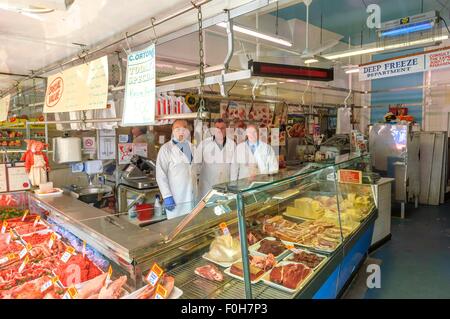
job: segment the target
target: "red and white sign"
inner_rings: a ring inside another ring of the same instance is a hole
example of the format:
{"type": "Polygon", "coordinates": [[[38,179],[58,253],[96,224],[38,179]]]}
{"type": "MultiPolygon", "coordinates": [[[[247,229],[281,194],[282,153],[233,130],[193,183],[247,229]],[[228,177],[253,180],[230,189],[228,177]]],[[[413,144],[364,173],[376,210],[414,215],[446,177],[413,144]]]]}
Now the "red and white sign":
{"type": "Polygon", "coordinates": [[[338,181],[341,183],[360,184],[362,184],[362,172],[363,171],[342,169],[338,171],[338,181]]]}
{"type": "Polygon", "coordinates": [[[95,154],[96,152],[96,138],[94,137],[83,137],[83,153],[86,154],[95,154]]]}
{"type": "Polygon", "coordinates": [[[105,109],[107,105],[108,85],[108,60],[106,55],[104,57],[73,67],[48,77],[44,108],[44,113],[68,112],[101,109],[105,109]]]}
{"type": "Polygon", "coordinates": [[[429,70],[435,70],[450,67],[450,48],[449,50],[439,51],[426,54],[426,69],[429,70]]]}

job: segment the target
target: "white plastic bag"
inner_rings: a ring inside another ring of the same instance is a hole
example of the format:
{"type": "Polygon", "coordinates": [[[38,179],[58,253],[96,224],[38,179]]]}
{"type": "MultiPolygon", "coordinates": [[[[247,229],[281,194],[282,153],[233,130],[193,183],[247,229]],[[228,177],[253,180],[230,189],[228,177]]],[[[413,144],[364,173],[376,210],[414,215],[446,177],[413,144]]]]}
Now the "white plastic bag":
{"type": "Polygon", "coordinates": [[[350,133],[352,129],[351,120],[351,108],[339,108],[337,111],[337,123],[336,134],[350,134],[350,133]]]}

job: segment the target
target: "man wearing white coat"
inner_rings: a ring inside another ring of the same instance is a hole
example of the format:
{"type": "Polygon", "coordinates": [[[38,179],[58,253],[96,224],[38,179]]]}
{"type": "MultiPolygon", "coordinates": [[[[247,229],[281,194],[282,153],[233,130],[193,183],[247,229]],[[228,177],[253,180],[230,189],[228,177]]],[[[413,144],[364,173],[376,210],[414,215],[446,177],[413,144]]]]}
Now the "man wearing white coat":
{"type": "Polygon", "coordinates": [[[232,138],[227,137],[226,130],[227,128],[225,122],[221,119],[215,121],[213,132],[213,136],[202,141],[196,150],[197,154],[196,158],[200,160],[199,193],[199,199],[206,195],[212,188],[215,185],[230,181],[231,167],[236,147],[236,145],[232,138]]]}
{"type": "Polygon", "coordinates": [[[248,139],[237,146],[231,169],[231,180],[236,180],[255,176],[261,174],[270,174],[278,172],[278,161],[275,153],[272,147],[266,143],[263,142],[259,139],[258,128],[252,124],[247,126],[246,133],[248,139]]]}
{"type": "Polygon", "coordinates": [[[172,130],[172,139],[161,147],[158,153],[156,164],[156,178],[159,189],[163,199],[167,214],[167,218],[170,219],[187,214],[191,211],[195,204],[197,192],[196,171],[193,159],[194,150],[192,145],[189,141],[190,133],[188,129],[188,123],[184,120],[177,120],[173,123],[172,130]]]}

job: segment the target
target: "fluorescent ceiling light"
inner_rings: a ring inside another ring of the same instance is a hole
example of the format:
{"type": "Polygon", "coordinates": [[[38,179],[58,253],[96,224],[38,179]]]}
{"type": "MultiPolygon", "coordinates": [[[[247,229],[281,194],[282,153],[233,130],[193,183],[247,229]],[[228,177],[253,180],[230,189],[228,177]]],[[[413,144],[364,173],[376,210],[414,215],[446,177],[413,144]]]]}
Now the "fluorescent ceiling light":
{"type": "Polygon", "coordinates": [[[315,63],[320,62],[316,59],[307,59],[309,60],[305,60],[304,63],[307,64],[315,63]]]}
{"type": "MultiPolygon", "coordinates": [[[[235,25],[233,25],[233,31],[234,31],[248,35],[261,39],[278,44],[289,47],[292,47],[292,43],[286,40],[281,39],[280,37],[276,37],[265,34],[246,28],[235,25]]],[[[221,22],[216,25],[223,28],[227,28],[227,24],[224,22],[221,22]]]]}
{"type": "Polygon", "coordinates": [[[448,39],[450,37],[447,35],[441,35],[443,36],[434,37],[423,39],[413,41],[390,45],[384,47],[385,50],[389,50],[418,45],[424,44],[431,43],[448,39]]]}
{"type": "Polygon", "coordinates": [[[354,68],[356,69],[350,69],[345,71],[346,74],[359,73],[359,68],[354,68]]]}
{"type": "Polygon", "coordinates": [[[372,53],[382,51],[385,49],[382,47],[376,48],[378,47],[373,47],[375,48],[370,48],[357,50],[353,50],[347,51],[340,53],[328,55],[324,55],[324,58],[331,60],[337,59],[340,58],[348,57],[365,54],[370,53],[372,53]]]}
{"type": "Polygon", "coordinates": [[[428,30],[434,27],[434,23],[429,21],[424,21],[426,22],[422,22],[416,23],[398,28],[391,29],[389,30],[381,31],[380,34],[381,37],[390,37],[399,36],[416,32],[428,30]]]}
{"type": "MultiPolygon", "coordinates": [[[[165,82],[179,79],[189,77],[195,76],[199,74],[199,70],[195,70],[187,72],[181,73],[180,73],[160,78],[157,82],[165,82]]],[[[219,65],[213,66],[203,69],[205,73],[209,73],[218,71],[222,71],[225,68],[223,64],[219,65]]]]}

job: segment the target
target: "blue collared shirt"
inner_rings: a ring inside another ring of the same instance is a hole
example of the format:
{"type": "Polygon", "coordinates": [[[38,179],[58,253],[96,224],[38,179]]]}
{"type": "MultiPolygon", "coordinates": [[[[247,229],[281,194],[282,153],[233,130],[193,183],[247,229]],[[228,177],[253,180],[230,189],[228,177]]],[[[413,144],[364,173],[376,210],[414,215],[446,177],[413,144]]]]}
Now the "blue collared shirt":
{"type": "Polygon", "coordinates": [[[190,162],[191,163],[193,159],[192,151],[191,150],[189,145],[186,141],[182,142],[178,142],[174,140],[171,141],[183,152],[190,162]]]}
{"type": "Polygon", "coordinates": [[[247,144],[250,148],[253,154],[255,153],[256,149],[259,145],[259,140],[255,143],[254,144],[252,143],[248,140],[247,139],[247,144]]]}

